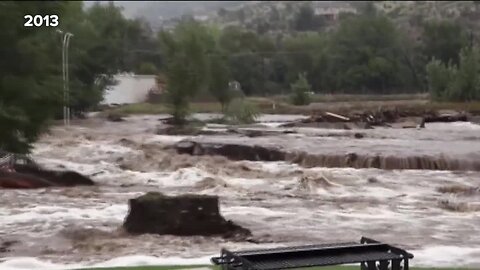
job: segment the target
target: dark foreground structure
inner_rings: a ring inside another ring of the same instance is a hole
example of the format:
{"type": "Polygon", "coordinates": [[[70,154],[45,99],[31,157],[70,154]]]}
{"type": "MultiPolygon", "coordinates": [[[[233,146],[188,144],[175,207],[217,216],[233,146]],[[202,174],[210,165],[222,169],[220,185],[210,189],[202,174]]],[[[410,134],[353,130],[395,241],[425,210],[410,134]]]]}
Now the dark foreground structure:
{"type": "Polygon", "coordinates": [[[360,270],[409,270],[409,259],[413,259],[413,255],[402,249],[367,238],[363,237],[359,243],[354,242],[314,245],[281,248],[233,252],[226,249],[222,249],[220,257],[215,257],[211,259],[214,264],[221,265],[223,270],[265,270],[284,269],[303,268],[347,264],[360,263],[360,270]]]}

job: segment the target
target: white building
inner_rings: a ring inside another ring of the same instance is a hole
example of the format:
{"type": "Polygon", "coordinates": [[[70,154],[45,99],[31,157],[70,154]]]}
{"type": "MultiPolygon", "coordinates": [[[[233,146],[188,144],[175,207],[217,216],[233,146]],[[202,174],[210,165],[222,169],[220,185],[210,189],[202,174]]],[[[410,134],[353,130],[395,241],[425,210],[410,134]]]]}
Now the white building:
{"type": "Polygon", "coordinates": [[[346,6],[342,7],[320,7],[315,9],[315,15],[319,15],[324,16],[333,20],[337,20],[340,13],[349,13],[356,14],[357,12],[358,11],[354,8],[349,6],[346,6]]]}
{"type": "Polygon", "coordinates": [[[123,74],[118,74],[114,76],[116,84],[108,87],[105,92],[104,97],[102,104],[124,104],[139,103],[147,101],[148,93],[152,90],[157,89],[156,76],[154,75],[145,75],[123,74]]]}

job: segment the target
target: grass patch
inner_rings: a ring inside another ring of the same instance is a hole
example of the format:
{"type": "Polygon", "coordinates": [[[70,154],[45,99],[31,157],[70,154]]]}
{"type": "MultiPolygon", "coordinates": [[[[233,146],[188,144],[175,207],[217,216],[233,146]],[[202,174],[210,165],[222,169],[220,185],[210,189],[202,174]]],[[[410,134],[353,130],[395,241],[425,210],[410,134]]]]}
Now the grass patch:
{"type": "MultiPolygon", "coordinates": [[[[165,114],[169,113],[169,107],[165,104],[138,103],[134,104],[130,104],[110,109],[106,110],[116,112],[123,114],[165,114]]],[[[190,103],[190,109],[192,113],[213,113],[221,111],[221,105],[216,102],[204,102],[200,103],[190,103]]]]}
{"type": "Polygon", "coordinates": [[[119,113],[128,114],[163,114],[168,113],[168,109],[165,105],[161,104],[139,103],[135,103],[137,104],[130,104],[111,109],[111,111],[114,111],[119,113]]]}
{"type": "MultiPolygon", "coordinates": [[[[380,95],[376,96],[370,95],[315,95],[311,104],[304,106],[296,106],[289,104],[287,96],[276,96],[268,98],[260,97],[249,97],[245,99],[257,108],[259,113],[264,114],[303,114],[307,115],[327,111],[338,113],[345,113],[345,111],[360,110],[377,110],[380,108],[397,108],[400,110],[438,110],[442,109],[449,110],[467,111],[476,114],[480,114],[480,101],[464,103],[442,102],[430,102],[425,94],[414,94],[410,95],[380,95]]],[[[165,104],[136,103],[138,104],[130,104],[105,110],[102,114],[113,112],[126,115],[139,114],[169,114],[169,107],[165,104]]],[[[190,104],[190,113],[221,113],[221,105],[217,102],[194,102],[190,104]]]]}
{"type": "MultiPolygon", "coordinates": [[[[404,100],[428,100],[429,97],[428,94],[418,93],[420,94],[404,94],[382,95],[366,95],[358,94],[360,95],[346,94],[337,94],[333,95],[323,94],[315,94],[310,97],[312,102],[344,102],[367,101],[390,101],[395,100],[399,101],[404,100]]],[[[290,97],[283,95],[278,96],[274,96],[272,99],[278,102],[288,102],[290,97]]]]}
{"type": "Polygon", "coordinates": [[[480,101],[477,101],[473,102],[468,102],[462,103],[456,102],[458,103],[448,102],[431,102],[426,104],[427,107],[431,109],[445,109],[458,110],[462,110],[474,113],[480,113],[480,101]]]}

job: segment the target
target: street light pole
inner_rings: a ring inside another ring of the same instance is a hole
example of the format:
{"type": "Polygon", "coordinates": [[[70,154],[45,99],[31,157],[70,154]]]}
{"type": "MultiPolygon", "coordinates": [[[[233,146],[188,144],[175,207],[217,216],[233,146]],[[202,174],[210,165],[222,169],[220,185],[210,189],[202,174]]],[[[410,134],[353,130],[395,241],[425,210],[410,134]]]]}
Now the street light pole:
{"type": "Polygon", "coordinates": [[[66,49],[65,58],[66,56],[65,62],[65,66],[66,66],[65,70],[66,86],[65,91],[66,95],[67,113],[67,126],[70,126],[70,121],[71,117],[70,112],[71,114],[70,104],[70,100],[69,81],[69,58],[68,60],[69,52],[69,46],[70,38],[74,35],[70,33],[67,33],[66,36],[66,49]]]}
{"type": "Polygon", "coordinates": [[[70,117],[69,96],[69,90],[68,79],[69,81],[68,72],[68,49],[70,38],[74,35],[68,32],[64,34],[63,30],[57,29],[57,32],[63,35],[62,42],[62,67],[63,89],[63,99],[64,104],[63,109],[63,113],[64,125],[69,127],[70,123],[70,117]]]}
{"type": "Polygon", "coordinates": [[[63,36],[62,45],[62,71],[63,89],[63,114],[64,126],[67,126],[66,110],[66,85],[65,66],[65,47],[67,34],[63,36]]]}

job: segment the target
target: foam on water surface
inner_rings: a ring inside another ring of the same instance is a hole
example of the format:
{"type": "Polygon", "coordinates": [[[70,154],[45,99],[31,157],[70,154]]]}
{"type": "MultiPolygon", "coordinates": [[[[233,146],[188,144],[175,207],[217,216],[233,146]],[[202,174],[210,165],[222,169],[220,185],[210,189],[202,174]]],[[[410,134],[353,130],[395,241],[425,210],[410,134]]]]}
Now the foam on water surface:
{"type": "Polygon", "coordinates": [[[415,257],[412,261],[412,266],[425,267],[467,267],[471,269],[477,268],[480,264],[480,247],[469,247],[447,246],[429,246],[422,250],[411,250],[415,257]]]}
{"type": "MultiPolygon", "coordinates": [[[[416,256],[411,265],[430,266],[468,266],[480,268],[480,226],[480,216],[478,210],[454,211],[446,209],[440,202],[447,201],[447,205],[465,204],[474,205],[480,203],[480,194],[451,194],[438,192],[438,188],[452,186],[480,187],[480,173],[464,171],[393,170],[338,168],[306,168],[283,162],[220,161],[210,157],[191,157],[185,165],[160,167],[155,165],[165,160],[157,159],[162,154],[173,161],[181,157],[160,147],[148,157],[144,154],[154,145],[167,146],[187,137],[156,135],[151,131],[158,122],[158,117],[135,116],[124,122],[92,127],[74,127],[56,130],[36,144],[33,156],[46,168],[75,170],[90,176],[100,185],[93,187],[84,187],[29,190],[3,190],[0,194],[0,241],[19,240],[19,246],[12,246],[12,252],[0,256],[31,256],[27,258],[10,258],[0,264],[0,270],[41,269],[66,269],[81,266],[127,266],[131,265],[208,264],[208,256],[218,254],[221,247],[249,249],[267,245],[284,245],[352,241],[358,241],[362,235],[395,245],[408,247],[416,256]],[[220,212],[228,219],[252,230],[255,237],[266,239],[264,244],[236,243],[217,238],[160,236],[129,236],[117,232],[128,212],[128,200],[149,191],[156,191],[171,195],[186,193],[198,193],[220,196],[220,212]],[[121,160],[135,161],[124,167],[121,160]],[[198,259],[182,259],[177,256],[185,256],[198,259]]],[[[412,137],[429,140],[433,138],[444,144],[444,137],[437,134],[440,129],[450,138],[459,136],[456,128],[465,128],[463,136],[473,136],[476,127],[463,123],[452,125],[429,125],[422,134],[415,131],[370,130],[368,135],[380,140],[381,136],[405,139],[412,137]]],[[[327,137],[324,142],[333,143],[341,150],[343,139],[327,137]]],[[[281,116],[272,120],[281,122],[281,116]]],[[[316,143],[306,147],[316,148],[316,143]]],[[[274,145],[274,141],[265,141],[274,145]]]]}
{"type": "MultiPolygon", "coordinates": [[[[115,258],[100,263],[66,264],[57,264],[43,261],[33,257],[5,258],[5,262],[0,262],[0,270],[67,270],[83,268],[112,267],[146,266],[163,266],[174,265],[178,266],[187,265],[210,265],[210,258],[214,255],[207,257],[185,259],[187,258],[174,257],[164,258],[142,255],[133,255],[131,256],[127,256],[115,258]]],[[[199,270],[204,268],[196,268],[199,270]]]]}
{"type": "MultiPolygon", "coordinates": [[[[185,265],[211,265],[210,258],[214,256],[218,256],[218,254],[213,254],[209,256],[194,258],[168,257],[163,258],[145,255],[133,255],[114,258],[103,262],[91,263],[58,264],[45,261],[32,257],[4,258],[0,265],[0,270],[67,270],[83,268],[108,267],[150,266],[163,266],[174,265],[178,266],[185,265]]],[[[480,264],[480,247],[433,246],[429,246],[424,249],[409,251],[414,255],[414,259],[410,260],[410,265],[414,267],[473,267],[480,264]]],[[[204,269],[206,270],[211,268],[200,267],[193,269],[200,270],[204,269]]]]}

